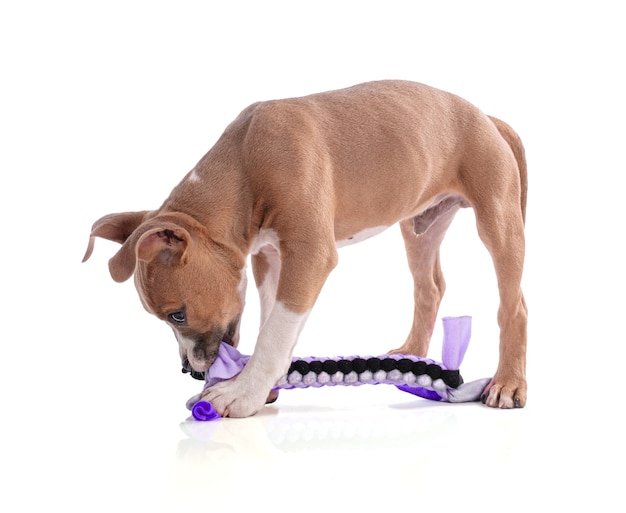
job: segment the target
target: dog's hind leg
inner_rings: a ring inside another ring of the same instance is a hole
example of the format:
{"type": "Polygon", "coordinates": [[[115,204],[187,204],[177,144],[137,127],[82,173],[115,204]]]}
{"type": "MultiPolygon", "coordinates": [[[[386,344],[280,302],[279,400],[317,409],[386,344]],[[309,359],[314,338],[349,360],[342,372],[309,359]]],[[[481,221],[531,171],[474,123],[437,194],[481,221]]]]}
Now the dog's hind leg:
{"type": "Polygon", "coordinates": [[[430,340],[433,332],[440,303],[445,291],[445,282],[440,263],[440,246],[445,234],[461,205],[460,198],[447,198],[420,215],[400,222],[400,226],[405,245],[409,267],[414,281],[414,312],[413,323],[409,334],[403,346],[393,352],[397,353],[412,354],[423,357],[427,356],[430,340]]]}
{"type": "Polygon", "coordinates": [[[498,368],[492,381],[486,389],[483,401],[489,406],[503,408],[523,407],[526,402],[526,380],[527,308],[521,288],[522,271],[524,258],[524,235],[522,215],[518,209],[511,208],[502,212],[502,205],[482,205],[475,207],[479,236],[491,254],[498,282],[500,302],[498,313],[498,323],[500,327],[500,354],[498,368]]]}
{"type": "Polygon", "coordinates": [[[524,229],[527,179],[526,174],[526,164],[521,143],[515,133],[505,123],[493,121],[512,152],[502,146],[484,144],[476,146],[491,152],[480,154],[478,159],[467,163],[473,166],[465,176],[465,192],[474,209],[479,236],[491,255],[497,279],[500,299],[498,322],[500,329],[500,351],[497,371],[484,393],[482,402],[492,407],[507,408],[524,407],[527,397],[526,368],[527,325],[527,308],[521,287],[525,250],[525,240],[524,229]],[[490,183],[489,192],[485,194],[483,183],[490,183]]]}

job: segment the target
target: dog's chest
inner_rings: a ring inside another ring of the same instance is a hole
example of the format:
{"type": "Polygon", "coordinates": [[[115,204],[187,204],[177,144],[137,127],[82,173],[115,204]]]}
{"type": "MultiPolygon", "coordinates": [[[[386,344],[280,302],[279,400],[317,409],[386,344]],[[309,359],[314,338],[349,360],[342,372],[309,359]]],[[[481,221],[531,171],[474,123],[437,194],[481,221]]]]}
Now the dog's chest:
{"type": "Polygon", "coordinates": [[[382,232],[388,228],[388,226],[376,226],[378,227],[367,228],[359,232],[358,232],[347,238],[336,241],[337,248],[343,247],[363,241],[377,235],[382,232]]]}
{"type": "Polygon", "coordinates": [[[270,246],[276,249],[276,250],[280,250],[280,239],[277,232],[270,228],[262,228],[252,241],[250,249],[250,254],[255,255],[259,253],[264,248],[270,246]]]}
{"type": "MultiPolygon", "coordinates": [[[[263,228],[253,240],[250,249],[250,254],[254,255],[257,254],[269,246],[272,247],[276,250],[280,251],[280,239],[278,233],[272,229],[263,228]]],[[[348,246],[365,240],[379,234],[388,228],[388,226],[379,226],[375,227],[367,228],[352,235],[344,239],[337,240],[336,242],[337,248],[348,246]]]]}

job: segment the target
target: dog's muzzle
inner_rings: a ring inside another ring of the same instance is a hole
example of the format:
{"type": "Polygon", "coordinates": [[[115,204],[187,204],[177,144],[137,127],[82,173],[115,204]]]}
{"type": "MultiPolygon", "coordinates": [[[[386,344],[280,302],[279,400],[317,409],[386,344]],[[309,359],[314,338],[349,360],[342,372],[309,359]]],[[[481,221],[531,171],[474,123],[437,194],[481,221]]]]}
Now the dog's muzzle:
{"type": "MultiPolygon", "coordinates": [[[[216,334],[221,332],[209,332],[205,334],[197,335],[195,339],[191,339],[194,345],[194,352],[196,351],[195,347],[200,347],[204,353],[203,356],[206,357],[206,348],[212,346],[217,341],[219,346],[219,343],[223,342],[232,346],[236,346],[233,341],[239,322],[239,317],[230,323],[228,329],[220,334],[220,336],[216,336],[216,334]]],[[[182,361],[182,372],[186,374],[190,373],[193,378],[199,380],[205,380],[207,372],[194,370],[190,363],[189,359],[186,356],[182,361]]],[[[211,361],[214,360],[217,354],[217,350],[212,356],[211,361]]]]}

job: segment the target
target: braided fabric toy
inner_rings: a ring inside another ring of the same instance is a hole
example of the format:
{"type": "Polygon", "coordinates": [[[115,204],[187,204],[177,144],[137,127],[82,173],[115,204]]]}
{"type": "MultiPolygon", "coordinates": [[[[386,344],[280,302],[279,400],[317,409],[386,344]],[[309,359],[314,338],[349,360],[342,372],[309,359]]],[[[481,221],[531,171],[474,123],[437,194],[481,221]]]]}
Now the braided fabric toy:
{"type": "MultiPolygon", "coordinates": [[[[354,386],[376,384],[391,384],[403,391],[431,400],[453,402],[477,401],[491,378],[487,378],[464,384],[459,369],[468,346],[471,333],[471,316],[443,318],[444,338],[442,349],[442,363],[412,355],[390,354],[375,357],[359,356],[328,358],[293,358],[288,371],[276,384],[273,390],[331,386],[354,386]]],[[[212,420],[220,417],[210,403],[200,400],[205,390],[219,382],[234,377],[242,370],[249,358],[230,345],[221,343],[216,361],[206,373],[204,390],[186,403],[196,420],[212,420]]]]}

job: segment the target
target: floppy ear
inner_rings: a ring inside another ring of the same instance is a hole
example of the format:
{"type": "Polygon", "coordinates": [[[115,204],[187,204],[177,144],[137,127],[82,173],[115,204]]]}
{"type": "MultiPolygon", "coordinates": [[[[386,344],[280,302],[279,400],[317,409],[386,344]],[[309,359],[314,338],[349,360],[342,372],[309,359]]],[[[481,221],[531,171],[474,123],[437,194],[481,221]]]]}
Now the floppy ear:
{"type": "Polygon", "coordinates": [[[96,237],[99,237],[123,244],[144,220],[149,211],[139,211],[137,212],[127,212],[110,214],[103,217],[96,221],[93,225],[87,249],[82,262],[87,261],[92,254],[96,237]]]}
{"type": "Polygon", "coordinates": [[[143,234],[139,239],[137,246],[137,259],[144,261],[149,262],[158,257],[163,264],[171,266],[186,263],[185,254],[191,238],[189,232],[184,228],[173,223],[166,222],[166,223],[161,222],[158,227],[152,228],[143,234]]]}
{"type": "Polygon", "coordinates": [[[118,282],[126,281],[134,273],[138,260],[150,262],[157,258],[163,265],[170,266],[183,265],[186,261],[186,251],[191,239],[189,232],[181,226],[171,222],[154,219],[142,224],[128,237],[116,255],[109,260],[109,268],[112,278],[118,282]]]}

